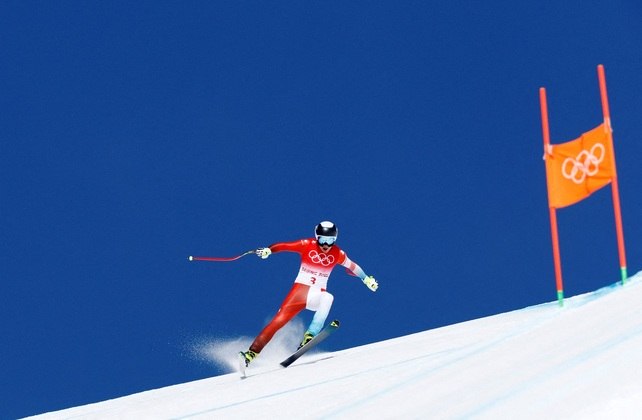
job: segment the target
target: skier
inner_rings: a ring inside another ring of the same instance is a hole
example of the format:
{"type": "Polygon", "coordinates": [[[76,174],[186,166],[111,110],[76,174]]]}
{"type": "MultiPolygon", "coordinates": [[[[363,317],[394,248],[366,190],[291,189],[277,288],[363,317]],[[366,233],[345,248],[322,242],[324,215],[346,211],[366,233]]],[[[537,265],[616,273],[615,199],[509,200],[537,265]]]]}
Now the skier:
{"type": "Polygon", "coordinates": [[[339,264],[345,267],[361,279],[366,286],[373,292],[377,290],[378,284],[374,277],[366,275],[359,265],[350,260],[344,251],[335,245],[338,230],[334,223],[327,221],[323,221],[315,227],[315,238],[303,239],[293,242],[277,243],[265,248],[256,249],[256,254],[263,259],[268,258],[272,253],[283,252],[295,252],[301,254],[301,265],[293,286],[281,305],[277,313],[270,322],[259,334],[246,352],[240,352],[240,356],[246,367],[255,359],[277,331],[304,309],[316,312],[300,344],[299,349],[306,344],[321,331],[328,315],[334,298],[326,289],[329,276],[335,265],[339,264]]]}

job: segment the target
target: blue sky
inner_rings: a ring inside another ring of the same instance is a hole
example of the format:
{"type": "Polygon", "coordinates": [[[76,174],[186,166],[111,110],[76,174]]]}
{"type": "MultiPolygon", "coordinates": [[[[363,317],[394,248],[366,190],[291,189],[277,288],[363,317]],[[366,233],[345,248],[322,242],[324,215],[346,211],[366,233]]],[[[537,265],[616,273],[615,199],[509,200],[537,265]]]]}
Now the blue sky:
{"type": "MultiPolygon", "coordinates": [[[[279,306],[299,268],[296,254],[278,254],[265,261],[250,256],[232,263],[188,263],[187,255],[229,256],[270,243],[310,236],[316,223],[328,218],[340,226],[339,244],[381,285],[376,295],[338,269],[328,284],[336,299],[330,316],[342,319],[342,330],[326,343],[329,350],[352,347],[556,299],[544,170],[538,88],[547,87],[552,143],[569,141],[602,122],[596,66],[605,65],[614,132],[629,274],[640,271],[642,227],[635,219],[642,209],[641,120],[642,99],[641,6],[629,1],[554,2],[519,4],[497,0],[481,6],[468,2],[282,2],[273,5],[262,2],[50,2],[11,1],[0,4],[2,50],[0,54],[0,183],[1,369],[4,418],[35,414],[220,374],[213,366],[190,357],[190,345],[209,337],[254,336],[279,306]]],[[[596,289],[620,279],[610,190],[608,186],[583,202],[558,212],[566,296],[596,289]]]]}

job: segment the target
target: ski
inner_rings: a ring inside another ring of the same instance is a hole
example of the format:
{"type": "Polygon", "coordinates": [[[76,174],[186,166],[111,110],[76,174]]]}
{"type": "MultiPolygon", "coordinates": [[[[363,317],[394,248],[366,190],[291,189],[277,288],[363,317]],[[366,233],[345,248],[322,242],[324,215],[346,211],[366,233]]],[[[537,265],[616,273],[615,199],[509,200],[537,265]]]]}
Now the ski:
{"type": "Polygon", "coordinates": [[[321,342],[326,338],[333,332],[337,330],[340,324],[338,320],[333,320],[318,333],[315,337],[302,347],[282,362],[280,363],[284,368],[289,366],[304,354],[310,350],[321,342]]]}

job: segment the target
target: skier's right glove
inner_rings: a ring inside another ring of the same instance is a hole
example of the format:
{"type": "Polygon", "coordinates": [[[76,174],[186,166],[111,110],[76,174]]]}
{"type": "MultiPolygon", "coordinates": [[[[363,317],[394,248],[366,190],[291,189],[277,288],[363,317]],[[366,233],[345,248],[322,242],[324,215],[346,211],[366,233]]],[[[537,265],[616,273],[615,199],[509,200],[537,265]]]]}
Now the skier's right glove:
{"type": "Polygon", "coordinates": [[[378,288],[378,283],[373,276],[367,276],[362,280],[365,285],[372,291],[375,292],[378,288]]]}
{"type": "Polygon", "coordinates": [[[271,250],[268,246],[267,248],[260,248],[255,251],[256,255],[263,259],[264,259],[268,258],[271,254],[271,250]]]}

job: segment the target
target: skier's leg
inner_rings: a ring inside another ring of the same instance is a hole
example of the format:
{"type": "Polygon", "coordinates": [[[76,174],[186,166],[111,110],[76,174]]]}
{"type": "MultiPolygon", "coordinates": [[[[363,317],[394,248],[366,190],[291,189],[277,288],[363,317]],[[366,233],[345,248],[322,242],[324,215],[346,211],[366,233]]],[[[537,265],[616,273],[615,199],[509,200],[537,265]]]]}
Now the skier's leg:
{"type": "MultiPolygon", "coordinates": [[[[314,315],[311,323],[307,331],[313,336],[317,335],[323,327],[331,308],[334,299],[333,295],[325,291],[320,291],[319,289],[318,293],[314,293],[314,296],[309,296],[307,308],[308,309],[316,311],[314,315]]],[[[312,290],[310,294],[312,294],[312,290]]]]}
{"type": "Polygon", "coordinates": [[[281,328],[301,311],[305,308],[309,286],[298,283],[295,283],[283,302],[279,310],[272,320],[268,323],[255,339],[249,349],[257,355],[271,339],[277,331],[281,328]]]}

